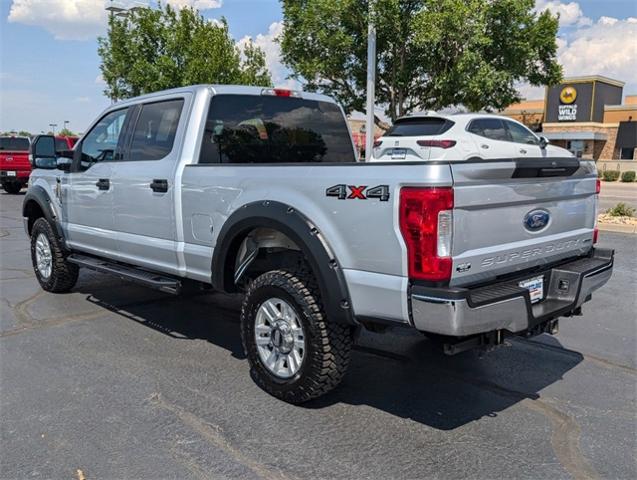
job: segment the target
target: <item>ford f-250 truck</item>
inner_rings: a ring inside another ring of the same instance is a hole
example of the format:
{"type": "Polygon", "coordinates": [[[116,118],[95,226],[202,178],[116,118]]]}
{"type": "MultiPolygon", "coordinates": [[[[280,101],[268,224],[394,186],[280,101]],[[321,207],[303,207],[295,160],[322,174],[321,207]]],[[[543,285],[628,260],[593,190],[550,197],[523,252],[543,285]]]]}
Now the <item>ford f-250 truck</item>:
{"type": "Polygon", "coordinates": [[[65,292],[74,287],[81,267],[109,273],[175,294],[192,281],[223,292],[244,292],[240,331],[253,378],[267,392],[291,403],[301,403],[334,389],[345,373],[355,332],[363,326],[378,332],[389,326],[407,326],[442,340],[447,353],[500,344],[505,336],[556,333],[558,317],[578,315],[592,293],[608,281],[613,268],[613,251],[596,247],[596,209],[599,186],[594,163],[573,158],[545,158],[364,164],[357,162],[343,111],[329,98],[317,94],[265,88],[229,86],[198,86],[155,93],[114,104],[101,115],[70,152],[55,152],[53,138],[41,135],[31,148],[36,165],[23,206],[24,225],[30,237],[33,266],[40,285],[49,292],[65,292]]]}

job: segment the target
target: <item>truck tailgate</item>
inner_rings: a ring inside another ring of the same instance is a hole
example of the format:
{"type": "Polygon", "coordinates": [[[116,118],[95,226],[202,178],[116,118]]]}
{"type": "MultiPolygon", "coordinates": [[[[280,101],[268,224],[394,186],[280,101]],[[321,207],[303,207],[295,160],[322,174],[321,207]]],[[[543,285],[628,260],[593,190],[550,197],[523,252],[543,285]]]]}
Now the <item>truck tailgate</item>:
{"type": "Polygon", "coordinates": [[[596,185],[597,181],[594,163],[565,157],[565,159],[530,159],[489,162],[455,163],[451,165],[454,187],[454,224],[452,285],[463,285],[490,280],[498,276],[557,261],[561,259],[585,254],[592,246],[597,204],[596,185]]]}

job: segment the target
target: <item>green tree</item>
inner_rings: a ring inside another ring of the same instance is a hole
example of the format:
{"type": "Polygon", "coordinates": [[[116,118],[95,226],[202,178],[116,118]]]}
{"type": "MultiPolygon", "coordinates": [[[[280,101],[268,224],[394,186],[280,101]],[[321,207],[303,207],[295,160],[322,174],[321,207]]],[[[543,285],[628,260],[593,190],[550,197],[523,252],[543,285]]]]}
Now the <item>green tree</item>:
{"type": "Polygon", "coordinates": [[[78,135],[65,127],[58,133],[58,135],[63,136],[76,136],[78,135]]]}
{"type": "MultiPolygon", "coordinates": [[[[521,99],[514,85],[519,82],[528,82],[534,85],[553,85],[561,80],[561,66],[556,62],[558,19],[547,12],[539,14],[533,11],[534,0],[374,0],[371,14],[377,31],[377,61],[376,102],[386,106],[386,115],[393,119],[416,110],[437,109],[460,104],[473,111],[500,109],[521,99]]],[[[366,82],[366,61],[369,0],[282,0],[285,27],[281,42],[283,61],[293,72],[292,77],[306,83],[306,88],[323,92],[335,97],[347,111],[364,110],[366,82]]]]}
{"type": "Polygon", "coordinates": [[[229,35],[227,22],[223,19],[219,22],[207,21],[197,10],[188,7],[177,10],[166,4],[155,9],[147,8],[135,9],[124,17],[110,16],[107,35],[98,39],[98,52],[102,60],[100,68],[106,85],[104,92],[109,98],[116,100],[174,87],[206,83],[259,85],[270,86],[273,82],[266,66],[264,52],[250,42],[242,51],[229,35]]]}

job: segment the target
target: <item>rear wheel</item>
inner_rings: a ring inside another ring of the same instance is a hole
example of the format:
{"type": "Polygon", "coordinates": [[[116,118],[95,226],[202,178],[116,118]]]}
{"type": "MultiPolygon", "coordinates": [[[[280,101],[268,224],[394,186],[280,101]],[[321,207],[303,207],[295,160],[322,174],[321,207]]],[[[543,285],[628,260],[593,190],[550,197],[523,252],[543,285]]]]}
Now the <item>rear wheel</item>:
{"type": "Polygon", "coordinates": [[[67,292],[76,284],[79,271],[77,265],[72,264],[67,261],[60,241],[55,234],[53,229],[49,222],[44,218],[38,218],[34,223],[31,232],[31,253],[34,270],[39,283],[44,290],[51,292],[58,293],[67,292]]]}
{"type": "Polygon", "coordinates": [[[350,327],[329,322],[322,306],[318,289],[314,277],[307,272],[289,272],[282,269],[262,274],[250,284],[242,306],[241,319],[241,329],[243,345],[251,367],[251,374],[256,383],[268,393],[289,403],[298,404],[318,397],[330,391],[340,383],[348,366],[352,341],[352,331],[350,327]]]}
{"type": "Polygon", "coordinates": [[[22,184],[15,182],[7,182],[9,183],[4,183],[2,186],[5,191],[6,192],[10,194],[17,194],[21,191],[22,187],[22,184]]]}

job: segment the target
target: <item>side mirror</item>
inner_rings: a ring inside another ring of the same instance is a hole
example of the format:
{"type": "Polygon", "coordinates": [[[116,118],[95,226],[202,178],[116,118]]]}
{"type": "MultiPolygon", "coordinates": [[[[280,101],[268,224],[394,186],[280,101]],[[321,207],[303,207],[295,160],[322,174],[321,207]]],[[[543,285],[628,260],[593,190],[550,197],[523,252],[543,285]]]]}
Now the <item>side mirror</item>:
{"type": "Polygon", "coordinates": [[[71,159],[67,157],[58,157],[56,161],[56,168],[67,173],[70,171],[72,163],[72,159],[71,159]]]}
{"type": "Polygon", "coordinates": [[[49,135],[41,135],[36,137],[30,147],[30,156],[33,160],[34,167],[46,169],[56,169],[56,163],[55,140],[53,136],[49,135]]]}
{"type": "Polygon", "coordinates": [[[548,144],[549,144],[549,140],[544,136],[540,136],[539,141],[540,139],[540,141],[539,145],[541,149],[545,149],[548,144]]]}

